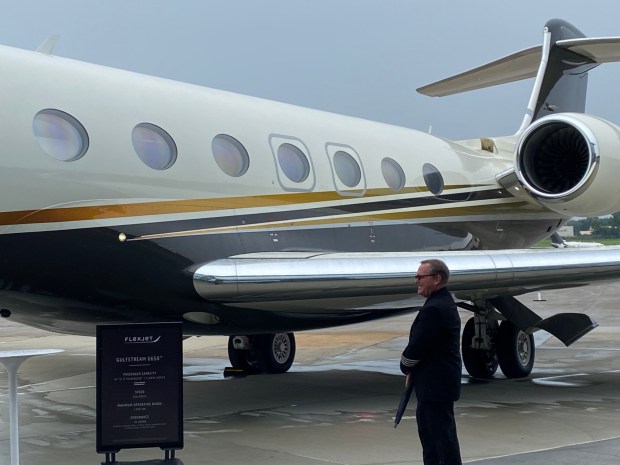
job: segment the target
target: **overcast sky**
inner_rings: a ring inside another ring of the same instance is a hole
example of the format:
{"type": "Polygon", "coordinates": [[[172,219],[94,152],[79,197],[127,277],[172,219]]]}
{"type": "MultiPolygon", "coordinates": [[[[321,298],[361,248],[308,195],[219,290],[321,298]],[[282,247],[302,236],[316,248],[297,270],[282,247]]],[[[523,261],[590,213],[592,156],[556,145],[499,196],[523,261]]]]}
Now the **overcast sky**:
{"type": "MultiPolygon", "coordinates": [[[[441,98],[429,98],[415,93],[418,87],[540,43],[545,22],[554,17],[570,21],[589,36],[620,36],[620,2],[616,0],[522,0],[515,2],[492,0],[444,1],[390,0],[55,0],[0,0],[0,44],[34,50],[47,36],[58,33],[61,37],[55,51],[56,55],[300,105],[390,123],[426,131],[432,124],[434,134],[454,139],[513,134],[519,126],[529,97],[532,80],[441,98]]],[[[587,111],[620,124],[620,64],[607,64],[591,72],[587,111]]]]}

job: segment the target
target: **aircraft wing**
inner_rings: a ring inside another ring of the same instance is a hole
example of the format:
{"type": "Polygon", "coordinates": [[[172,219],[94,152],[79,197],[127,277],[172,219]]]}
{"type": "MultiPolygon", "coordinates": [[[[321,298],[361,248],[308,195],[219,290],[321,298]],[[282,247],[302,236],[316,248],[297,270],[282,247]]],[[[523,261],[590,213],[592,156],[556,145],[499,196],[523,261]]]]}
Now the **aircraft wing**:
{"type": "Polygon", "coordinates": [[[508,295],[517,295],[534,291],[581,286],[620,278],[620,245],[593,249],[542,249],[377,253],[258,253],[235,256],[207,263],[197,268],[194,274],[194,285],[198,293],[205,299],[222,302],[259,302],[297,299],[318,299],[363,296],[372,297],[416,293],[413,278],[421,260],[435,258],[444,260],[451,271],[449,289],[459,298],[465,300],[484,299],[508,295]]]}
{"type": "MultiPolygon", "coordinates": [[[[259,253],[235,256],[201,265],[194,273],[194,287],[203,298],[228,305],[259,309],[280,307],[288,312],[324,312],[328,309],[344,312],[389,311],[398,308],[418,309],[424,301],[417,295],[413,277],[422,259],[441,258],[452,271],[448,288],[458,299],[466,301],[489,301],[501,315],[497,318],[509,320],[520,329],[529,333],[543,328],[569,346],[598,325],[587,315],[579,313],[562,313],[543,319],[513,297],[527,292],[582,286],[620,278],[620,246],[593,249],[541,249],[391,253],[259,253]]],[[[459,306],[473,311],[473,305],[460,301],[459,306]]]]}

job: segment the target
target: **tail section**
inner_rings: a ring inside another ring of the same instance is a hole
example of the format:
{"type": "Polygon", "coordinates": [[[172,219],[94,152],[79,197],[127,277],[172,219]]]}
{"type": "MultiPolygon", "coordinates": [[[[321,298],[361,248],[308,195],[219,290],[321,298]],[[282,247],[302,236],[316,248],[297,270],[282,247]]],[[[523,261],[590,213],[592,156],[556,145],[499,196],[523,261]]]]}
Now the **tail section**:
{"type": "Polygon", "coordinates": [[[524,130],[530,123],[548,114],[562,112],[569,112],[584,113],[585,109],[588,75],[588,71],[597,66],[597,62],[560,45],[561,41],[584,38],[584,34],[575,27],[563,20],[553,19],[545,24],[541,61],[536,80],[525,117],[520,130],[524,130]]]}
{"type": "Polygon", "coordinates": [[[560,19],[552,19],[545,24],[543,44],[513,54],[482,66],[417,89],[421,94],[438,97],[488,87],[534,77],[536,78],[525,117],[519,131],[523,131],[534,121],[548,114],[566,112],[584,113],[585,109],[588,71],[602,63],[620,61],[620,37],[600,38],[588,38],[572,24],[560,19]]]}

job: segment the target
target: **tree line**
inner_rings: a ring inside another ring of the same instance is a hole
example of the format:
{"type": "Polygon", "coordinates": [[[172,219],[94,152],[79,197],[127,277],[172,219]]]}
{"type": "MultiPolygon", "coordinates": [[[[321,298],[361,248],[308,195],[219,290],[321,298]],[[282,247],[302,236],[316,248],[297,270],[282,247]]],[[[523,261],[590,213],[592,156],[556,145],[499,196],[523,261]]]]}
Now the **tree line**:
{"type": "Polygon", "coordinates": [[[591,231],[591,235],[588,237],[597,238],[620,238],[620,211],[604,217],[598,217],[575,219],[571,220],[566,224],[569,226],[573,226],[575,237],[589,234],[583,234],[584,231],[591,231]]]}

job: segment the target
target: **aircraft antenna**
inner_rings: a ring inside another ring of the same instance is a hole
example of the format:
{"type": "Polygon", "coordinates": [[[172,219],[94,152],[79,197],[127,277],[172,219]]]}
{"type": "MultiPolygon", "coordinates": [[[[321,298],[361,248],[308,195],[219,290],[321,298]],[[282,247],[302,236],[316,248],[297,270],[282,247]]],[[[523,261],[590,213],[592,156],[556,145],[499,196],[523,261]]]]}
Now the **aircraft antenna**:
{"type": "Polygon", "coordinates": [[[52,34],[39,45],[35,51],[46,54],[51,55],[60,37],[58,34],[52,34]]]}

